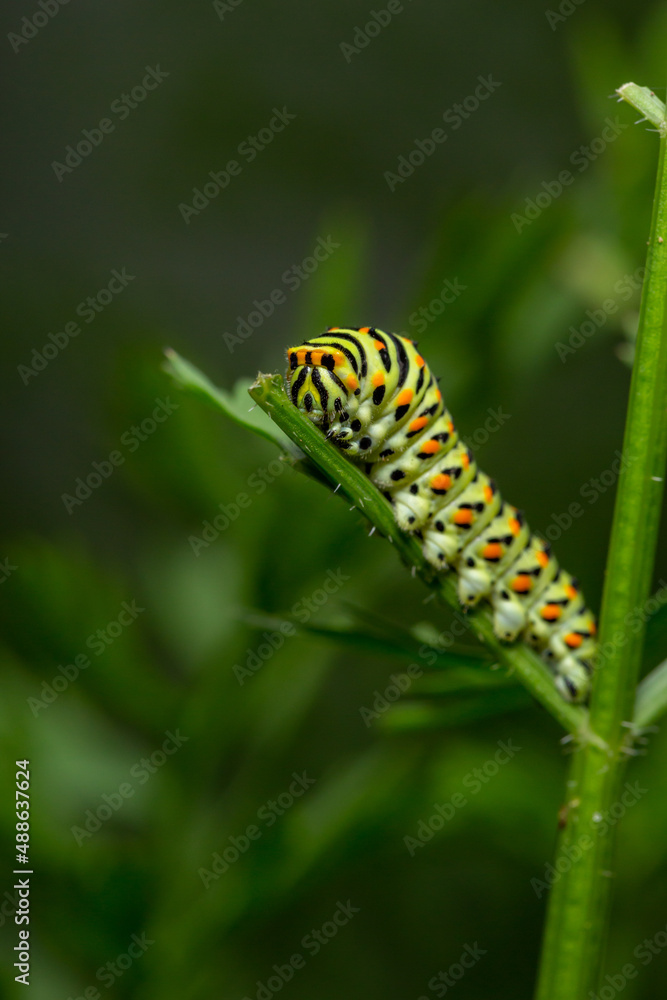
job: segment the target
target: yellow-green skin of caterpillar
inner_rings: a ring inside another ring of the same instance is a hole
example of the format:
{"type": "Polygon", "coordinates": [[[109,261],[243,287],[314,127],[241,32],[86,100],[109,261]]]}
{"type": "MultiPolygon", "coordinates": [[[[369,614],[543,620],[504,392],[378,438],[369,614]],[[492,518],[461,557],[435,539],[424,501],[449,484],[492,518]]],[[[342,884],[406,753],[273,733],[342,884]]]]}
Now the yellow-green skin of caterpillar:
{"type": "Polygon", "coordinates": [[[453,566],[458,574],[458,596],[465,608],[474,606],[481,598],[491,601],[495,633],[508,643],[522,638],[540,651],[554,671],[556,686],[566,700],[576,702],[586,700],[595,652],[595,618],[586,606],[575,579],[559,567],[546,541],[531,533],[520,511],[503,501],[494,482],[478,469],[470,449],[461,442],[433,375],[411,340],[368,327],[344,328],[330,327],[325,334],[287,351],[286,391],[290,399],[353,461],[362,465],[370,479],[391,503],[398,526],[420,538],[426,559],[443,573],[453,566]]]}

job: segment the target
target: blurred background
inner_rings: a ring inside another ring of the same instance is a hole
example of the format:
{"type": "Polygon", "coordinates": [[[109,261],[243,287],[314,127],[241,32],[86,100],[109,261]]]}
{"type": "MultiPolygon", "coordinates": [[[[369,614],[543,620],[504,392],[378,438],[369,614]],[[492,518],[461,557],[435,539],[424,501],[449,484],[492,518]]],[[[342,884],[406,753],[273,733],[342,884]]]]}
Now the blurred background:
{"type": "MultiPolygon", "coordinates": [[[[195,4],[12,2],[3,11],[7,68],[2,232],[4,341],[2,441],[6,464],[1,548],[2,698],[2,975],[7,995],[14,995],[14,759],[31,761],[32,993],[34,1000],[107,996],[160,1000],[354,996],[400,998],[530,996],[547,896],[536,886],[552,856],[568,761],[555,723],[509,682],[493,699],[447,689],[447,671],[427,673],[419,638],[446,630],[452,620],[344,502],[278,463],[276,450],[175,389],[161,369],[163,347],[171,345],[226,389],[261,370],[283,370],[285,348],[333,325],[374,325],[416,337],[478,459],[580,578],[593,609],[599,608],[657,154],[656,136],[609,96],[627,79],[651,86],[664,98],[665,5],[648,3],[438,3],[415,0],[376,5],[232,0],[195,4]],[[394,708],[392,678],[413,663],[425,672],[394,708]],[[521,749],[499,765],[499,742],[521,749]],[[346,629],[344,645],[326,632],[346,629]]],[[[666,975],[663,954],[643,968],[633,950],[667,925],[665,735],[659,732],[629,774],[647,793],[623,820],[609,971],[633,961],[642,971],[625,995],[652,998],[666,975]]],[[[666,652],[648,648],[647,670],[666,652]]]]}

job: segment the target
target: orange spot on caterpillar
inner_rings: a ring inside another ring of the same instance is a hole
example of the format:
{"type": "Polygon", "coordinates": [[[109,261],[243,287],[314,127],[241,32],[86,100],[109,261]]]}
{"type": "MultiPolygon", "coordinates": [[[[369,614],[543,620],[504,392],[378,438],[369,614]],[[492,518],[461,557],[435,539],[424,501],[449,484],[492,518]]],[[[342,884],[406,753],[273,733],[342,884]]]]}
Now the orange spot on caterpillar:
{"type": "Polygon", "coordinates": [[[516,593],[525,593],[529,592],[532,586],[532,582],[530,576],[526,574],[519,574],[510,582],[510,588],[516,593]]]}
{"type": "Polygon", "coordinates": [[[489,560],[494,560],[502,558],[503,552],[503,547],[500,543],[492,542],[485,546],[481,554],[484,559],[489,560]]]}
{"type": "Polygon", "coordinates": [[[450,419],[447,422],[447,427],[450,434],[454,433],[455,428],[453,423],[450,419]]]}
{"type": "Polygon", "coordinates": [[[429,418],[425,416],[421,416],[423,417],[418,417],[410,423],[409,428],[410,432],[415,432],[420,430],[428,424],[429,418]]]}
{"type": "Polygon", "coordinates": [[[488,484],[484,486],[484,498],[486,503],[488,504],[492,501],[494,496],[494,492],[491,486],[488,484]]]}
{"type": "Polygon", "coordinates": [[[300,349],[302,350],[297,351],[297,365],[305,365],[305,359],[307,351],[304,349],[300,349]]]}
{"type": "Polygon", "coordinates": [[[436,454],[441,448],[441,443],[434,439],[430,439],[423,444],[421,448],[421,452],[427,454],[436,454]]]}
{"type": "Polygon", "coordinates": [[[519,535],[521,528],[518,520],[511,516],[508,520],[508,527],[512,535],[517,536],[519,535]]]}
{"type": "Polygon", "coordinates": [[[437,475],[429,482],[432,489],[446,491],[450,489],[451,485],[451,477],[446,474],[442,473],[437,475]]]}
{"type": "Polygon", "coordinates": [[[562,615],[562,610],[560,606],[556,604],[547,604],[542,609],[540,613],[541,617],[546,621],[556,621],[562,615]]]}
{"type": "Polygon", "coordinates": [[[597,632],[597,626],[596,624],[593,620],[590,625],[590,632],[591,636],[595,635],[597,632]]]}
{"type": "Polygon", "coordinates": [[[384,350],[386,346],[382,341],[378,340],[374,340],[373,345],[378,351],[384,350]]]}
{"type": "Polygon", "coordinates": [[[435,396],[436,400],[441,401],[442,399],[442,394],[439,388],[437,388],[435,392],[435,396]]]}
{"type": "Polygon", "coordinates": [[[410,388],[406,388],[400,392],[397,398],[396,402],[396,406],[400,406],[407,405],[412,401],[414,394],[413,390],[410,388]]]}
{"type": "Polygon", "coordinates": [[[323,352],[318,350],[317,352],[313,351],[311,354],[312,364],[315,366],[320,366],[322,362],[322,358],[323,352]]]}
{"type": "Polygon", "coordinates": [[[469,525],[473,523],[474,517],[473,512],[469,509],[464,509],[457,510],[452,518],[453,523],[460,526],[469,525]]]}
{"type": "Polygon", "coordinates": [[[547,553],[543,551],[538,551],[536,554],[536,560],[541,567],[544,568],[549,564],[549,557],[547,553]]]}
{"type": "Polygon", "coordinates": [[[464,469],[468,470],[470,463],[470,456],[468,452],[464,452],[461,458],[461,462],[464,469]]]}
{"type": "Polygon", "coordinates": [[[422,356],[418,354],[415,357],[415,364],[420,368],[424,366],[425,362],[422,356]]]}
{"type": "Polygon", "coordinates": [[[359,328],[359,332],[363,334],[368,334],[370,331],[370,327],[361,327],[363,328],[359,328]]]}
{"type": "Polygon", "coordinates": [[[384,372],[377,372],[372,375],[371,380],[373,386],[377,387],[385,384],[385,376],[384,372]]]}
{"type": "Polygon", "coordinates": [[[346,384],[351,390],[355,390],[359,384],[357,378],[354,374],[349,374],[345,380],[346,384]]]}
{"type": "Polygon", "coordinates": [[[329,327],[327,330],[327,332],[335,333],[336,332],[340,332],[340,328],[333,327],[329,327]]]}
{"type": "Polygon", "coordinates": [[[572,632],[565,636],[564,639],[565,642],[568,647],[574,649],[580,647],[583,641],[583,637],[577,633],[572,632]]]}
{"type": "Polygon", "coordinates": [[[575,587],[571,585],[567,585],[564,589],[567,596],[571,599],[576,598],[578,592],[575,587]]]}

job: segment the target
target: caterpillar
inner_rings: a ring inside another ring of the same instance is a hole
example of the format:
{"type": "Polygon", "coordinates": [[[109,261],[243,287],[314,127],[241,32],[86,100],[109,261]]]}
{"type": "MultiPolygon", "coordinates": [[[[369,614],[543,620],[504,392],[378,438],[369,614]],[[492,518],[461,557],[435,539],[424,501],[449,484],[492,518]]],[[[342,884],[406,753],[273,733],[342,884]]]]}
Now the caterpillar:
{"type": "Polygon", "coordinates": [[[522,512],[503,500],[494,481],[478,468],[470,448],[460,439],[437,382],[412,340],[370,327],[350,328],[329,327],[325,333],[288,350],[285,386],[288,397],[351,460],[363,466],[365,473],[391,504],[398,526],[419,538],[425,558],[441,573],[453,568],[458,574],[457,592],[463,608],[471,608],[484,598],[492,605],[494,633],[505,642],[525,641],[538,651],[551,668],[557,689],[568,702],[586,701],[596,646],[596,623],[573,576],[559,567],[548,543],[530,530],[522,512]]]}

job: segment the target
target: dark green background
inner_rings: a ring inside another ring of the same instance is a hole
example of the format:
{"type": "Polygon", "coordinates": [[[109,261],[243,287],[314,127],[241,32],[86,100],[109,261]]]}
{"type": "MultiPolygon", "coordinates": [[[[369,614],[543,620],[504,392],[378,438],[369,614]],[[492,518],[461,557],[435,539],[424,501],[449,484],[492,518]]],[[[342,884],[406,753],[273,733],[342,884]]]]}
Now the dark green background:
{"type": "MultiPolygon", "coordinates": [[[[362,52],[346,61],[341,48],[381,5],[244,1],[221,19],[212,4],[95,4],[72,0],[15,53],[3,37],[9,76],[5,92],[3,439],[6,466],[1,557],[16,567],[2,584],[3,670],[2,893],[12,891],[14,759],[30,758],[32,775],[32,999],[66,1000],[97,984],[102,997],[253,999],[262,983],[348,898],[360,911],[280,992],[284,997],[434,997],[427,983],[476,942],[487,952],[455,987],[457,999],[530,996],[546,902],[530,888],[552,857],[566,765],[556,725],[537,706],[441,728],[398,733],[365,725],[359,712],[411,661],[293,636],[242,686],[232,670],[261,645],[265,623],[248,624],[248,610],[278,615],[318,590],[330,569],[350,577],[317,620],[330,621],[349,607],[407,627],[426,621],[445,629],[450,615],[431,604],[382,539],[368,539],[362,519],[317,485],[286,470],[260,494],[250,477],[274,460],[276,451],[175,390],[160,369],[162,347],[172,345],[227,389],[239,378],[283,368],[284,348],[329,325],[368,324],[414,334],[409,318],[451,279],[467,288],[418,338],[463,432],[471,437],[498,406],[511,418],[477,450],[481,462],[542,532],[574,502],[584,511],[556,542],[558,557],[581,578],[592,606],[598,609],[614,489],[590,504],[579,490],[610,467],[621,442],[637,294],[562,363],[556,350],[644,260],[657,138],[609,96],[628,78],[664,91],[665,5],[585,2],[551,26],[542,4],[440,3],[412,0],[362,52]],[[316,783],[206,891],[198,872],[304,769],[316,783]],[[271,119],[275,106],[297,117],[201,214],[185,224],[178,208],[271,119]],[[413,858],[403,842],[410,835],[509,739],[523,749],[413,858]],[[222,337],[328,236],[341,247],[232,353],[222,337]],[[135,278],[45,369],[25,381],[21,367],[122,267],[135,278]],[[80,847],[71,833],[177,728],[188,740],[80,847]],[[441,125],[449,138],[393,193],[382,175],[441,125]],[[189,539],[241,492],[253,501],[217,540],[195,556],[189,539]],[[60,182],[51,165],[109,115],[116,129],[60,182]],[[519,234],[511,218],[566,168],[575,182],[519,234]],[[455,131],[442,124],[442,115],[490,75],[502,85],[455,131]],[[61,497],[118,449],[126,461],[68,514],[61,497]],[[145,611],[98,657],[85,642],[133,599],[145,611]],[[170,75],[123,121],[109,107],[157,64],[170,75]],[[153,943],[109,989],[95,974],[144,932],[153,943]],[[628,127],[582,173],[569,159],[616,118],[628,127]],[[87,652],[92,662],[48,707],[33,708],[62,665],[87,652]],[[167,397],[179,407],[134,451],[122,437],[167,397]]],[[[648,791],[622,825],[609,970],[638,961],[632,951],[667,925],[663,734],[630,773],[648,791]]],[[[626,998],[652,998],[666,979],[662,954],[625,991],[626,998]]],[[[7,904],[2,912],[3,979],[12,997],[15,929],[7,904]]],[[[40,8],[26,2],[7,5],[4,36],[40,8]]],[[[662,545],[655,581],[666,571],[662,545]]]]}

